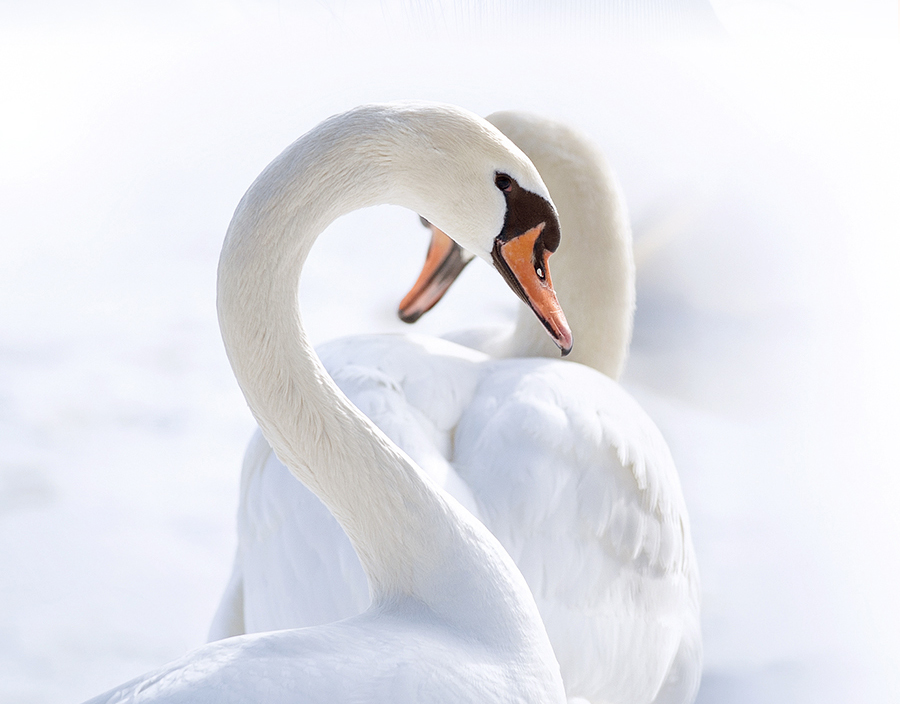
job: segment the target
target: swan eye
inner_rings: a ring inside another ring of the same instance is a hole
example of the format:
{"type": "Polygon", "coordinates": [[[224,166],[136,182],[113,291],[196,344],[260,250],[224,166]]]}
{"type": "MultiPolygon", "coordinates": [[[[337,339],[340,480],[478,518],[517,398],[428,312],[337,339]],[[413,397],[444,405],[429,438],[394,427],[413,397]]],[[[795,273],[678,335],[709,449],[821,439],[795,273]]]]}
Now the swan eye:
{"type": "Polygon", "coordinates": [[[545,280],[545,275],[543,267],[539,264],[535,269],[537,275],[540,280],[545,280]]]}
{"type": "Polygon", "coordinates": [[[511,192],[512,182],[510,178],[504,174],[497,174],[495,178],[495,185],[502,191],[507,192],[511,192]]]}

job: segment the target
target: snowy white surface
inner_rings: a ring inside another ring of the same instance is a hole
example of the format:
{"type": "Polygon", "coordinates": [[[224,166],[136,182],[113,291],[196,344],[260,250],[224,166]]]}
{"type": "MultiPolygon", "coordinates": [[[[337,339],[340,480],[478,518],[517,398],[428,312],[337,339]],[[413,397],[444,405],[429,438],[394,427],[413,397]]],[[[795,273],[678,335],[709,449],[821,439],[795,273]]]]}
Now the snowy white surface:
{"type": "MultiPolygon", "coordinates": [[[[900,547],[898,454],[900,313],[900,87],[896,3],[866,2],[853,14],[831,1],[808,23],[810,2],[773,3],[776,30],[744,2],[713,3],[736,41],[622,45],[592,37],[589,28],[542,22],[534,4],[527,19],[514,21],[498,10],[471,33],[477,14],[447,15],[449,4],[312,2],[296,12],[279,3],[195,1],[127,12],[112,4],[6,4],[0,14],[0,624],[0,700],[28,703],[76,702],[201,645],[231,565],[240,457],[254,426],[221,350],[214,307],[217,252],[233,208],[254,177],[282,148],[322,118],[363,102],[417,97],[457,103],[481,114],[508,108],[527,109],[573,123],[597,139],[618,171],[635,224],[639,285],[635,338],[624,382],[662,427],[680,467],[703,578],[706,667],[699,703],[895,701],[900,697],[900,547]]],[[[404,330],[393,310],[418,270],[427,240],[413,213],[382,206],[339,220],[315,247],[300,290],[307,327],[317,341],[355,332],[404,330]],[[395,236],[396,250],[386,259],[383,236],[395,236]]],[[[507,320],[516,302],[496,274],[476,261],[418,331],[434,333],[507,320]]]]}

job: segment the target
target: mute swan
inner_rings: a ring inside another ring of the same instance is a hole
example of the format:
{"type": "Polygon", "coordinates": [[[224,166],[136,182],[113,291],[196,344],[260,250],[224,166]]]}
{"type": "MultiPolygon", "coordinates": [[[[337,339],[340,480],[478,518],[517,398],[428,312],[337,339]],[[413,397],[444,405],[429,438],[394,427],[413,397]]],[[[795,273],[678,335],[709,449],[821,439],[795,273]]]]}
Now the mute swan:
{"type": "MultiPolygon", "coordinates": [[[[587,605],[590,581],[585,579],[581,593],[568,584],[569,598],[580,605],[564,615],[558,584],[544,574],[555,563],[561,575],[588,577],[590,569],[584,555],[570,547],[570,560],[560,559],[549,539],[540,558],[528,541],[527,529],[546,529],[549,519],[528,525],[518,517],[516,502],[526,498],[526,493],[515,494],[497,478],[526,466],[552,474],[533,481],[563,494],[560,484],[567,476],[549,459],[544,463],[521,451],[526,432],[492,443],[491,430],[500,423],[493,407],[476,410],[474,402],[458,427],[453,465],[474,495],[486,523],[520,566],[534,593],[558,657],[568,692],[596,701],[687,704],[695,699],[702,671],[702,647],[699,618],[699,578],[680,484],[669,451],[651,420],[621,388],[608,383],[594,391],[605,396],[602,402],[573,386],[569,398],[558,404],[573,416],[604,404],[622,403],[617,416],[600,414],[590,431],[611,436],[606,442],[617,452],[618,466],[595,465],[589,478],[608,487],[600,517],[618,505],[628,513],[655,503],[667,510],[621,517],[633,549],[593,568],[631,570],[640,605],[631,626],[643,619],[678,622],[682,637],[670,666],[659,655],[672,646],[628,626],[629,619],[602,614],[586,627],[577,623],[578,613],[587,617],[601,600],[587,605]],[[661,575],[644,568],[646,544],[661,540],[666,529],[680,532],[684,559],[668,565],[661,575]],[[637,691],[618,689],[624,683],[645,677],[658,682],[664,674],[658,693],[651,700],[637,691]],[[595,643],[596,661],[571,644],[576,634],[595,643]],[[476,431],[477,454],[472,452],[463,424],[468,420],[475,427],[488,423],[486,431],[476,431]],[[615,474],[631,469],[634,479],[610,492],[608,484],[615,474]],[[653,596],[639,591],[654,583],[661,587],[653,596]],[[650,657],[657,664],[649,669],[636,664],[650,657]],[[623,645],[633,660],[620,657],[623,645]],[[496,455],[488,460],[488,442],[496,455]],[[615,679],[597,673],[618,672],[615,679]],[[608,627],[619,626],[614,637],[608,627]]],[[[558,208],[564,238],[553,260],[555,289],[578,343],[567,360],[590,366],[613,380],[621,376],[632,332],[635,292],[631,234],[623,197],[604,157],[589,139],[562,124],[522,112],[503,111],[486,118],[519,146],[538,168],[558,208]]],[[[400,318],[413,322],[435,305],[473,256],[425,220],[433,235],[422,274],[400,305],[400,318]]],[[[513,331],[467,330],[446,337],[499,358],[555,355],[546,338],[521,307],[513,331]]],[[[553,502],[531,502],[547,511],[555,509],[556,529],[587,552],[592,545],[578,536],[578,523],[565,515],[566,498],[554,497],[553,502]]],[[[530,379],[522,378],[511,393],[521,395],[530,379]]],[[[491,394],[483,383],[480,391],[493,402],[505,392],[491,394]]],[[[612,596],[612,581],[601,580],[603,590],[612,596]]],[[[522,401],[507,402],[510,412],[522,401]]],[[[565,436],[577,443],[577,432],[565,436]]],[[[620,605],[633,608],[627,597],[620,605]]]]}
{"type": "MultiPolygon", "coordinates": [[[[522,113],[502,112],[488,118],[526,153],[538,168],[557,205],[564,237],[553,259],[553,283],[578,342],[569,358],[583,364],[537,359],[496,359],[559,355],[527,310],[521,311],[511,334],[471,331],[451,337],[469,348],[412,336],[361,336],[327,343],[318,350],[331,374],[356,405],[491,529],[521,568],[536,598],[560,663],[567,693],[593,702],[679,704],[693,701],[699,685],[702,655],[699,625],[699,581],[680,484],[668,448],[652,421],[614,381],[622,370],[630,338],[634,304],[634,274],[628,217],[612,172],[591,141],[563,125],[522,113]]],[[[238,553],[228,589],[212,626],[211,637],[334,620],[362,611],[368,602],[364,577],[349,544],[323,506],[283,469],[259,434],[249,447],[243,470],[238,553]]],[[[401,315],[414,319],[437,301],[470,257],[437,230],[422,275],[401,305],[401,315]]]]}
{"type": "Polygon", "coordinates": [[[265,169],[240,202],[228,230],[219,263],[218,304],[221,333],[235,376],[267,440],[287,466],[331,509],[355,546],[371,586],[372,605],[363,615],[325,626],[238,637],[208,645],[171,664],[102,695],[91,702],[368,702],[563,702],[565,697],[557,665],[531,594],[513,562],[483,526],[424,477],[407,456],[352,405],[329,378],[309,344],[302,328],[296,294],[301,267],[317,235],[335,218],[353,209],[386,202],[409,206],[461,239],[465,246],[511,271],[510,278],[523,290],[564,350],[572,339],[547,279],[536,274],[530,255],[534,251],[543,265],[558,242],[558,222],[547,192],[532,164],[505,138],[487,123],[455,107],[415,103],[365,106],[327,120],[292,145],[265,169]],[[523,242],[530,256],[519,257],[523,242]]]}

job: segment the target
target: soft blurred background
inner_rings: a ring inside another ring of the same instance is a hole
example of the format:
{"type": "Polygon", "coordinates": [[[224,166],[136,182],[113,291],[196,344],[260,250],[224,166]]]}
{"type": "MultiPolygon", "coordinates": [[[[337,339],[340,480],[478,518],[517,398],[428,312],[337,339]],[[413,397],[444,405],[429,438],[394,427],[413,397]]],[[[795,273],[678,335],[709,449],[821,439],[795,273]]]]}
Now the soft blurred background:
{"type": "MultiPolygon", "coordinates": [[[[571,122],[599,142],[620,177],[634,223],[639,293],[634,342],[623,382],[662,427],[679,464],[703,578],[706,671],[698,703],[894,702],[900,700],[900,431],[900,57],[895,0],[468,1],[432,0],[189,0],[137,4],[97,2],[3,2],[0,13],[0,700],[33,704],[79,701],[201,645],[233,558],[240,460],[254,425],[225,360],[215,316],[215,267],[224,231],[238,199],[262,168],[290,142],[327,116],[364,102],[417,98],[456,103],[481,114],[514,107],[571,122]]],[[[427,238],[413,213],[382,206],[337,221],[316,245],[300,287],[306,322],[315,341],[358,332],[403,330],[393,311],[421,264],[427,238]],[[381,237],[396,243],[387,259],[381,237]]],[[[419,329],[432,334],[511,318],[516,300],[490,268],[476,261],[419,329]]]]}

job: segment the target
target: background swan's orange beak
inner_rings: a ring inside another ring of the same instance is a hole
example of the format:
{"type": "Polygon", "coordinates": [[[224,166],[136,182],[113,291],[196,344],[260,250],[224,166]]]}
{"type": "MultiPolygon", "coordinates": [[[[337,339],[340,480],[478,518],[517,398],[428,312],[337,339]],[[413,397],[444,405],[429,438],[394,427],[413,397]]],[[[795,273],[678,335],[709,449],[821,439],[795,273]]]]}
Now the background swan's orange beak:
{"type": "Polygon", "coordinates": [[[497,241],[493,252],[495,264],[510,286],[533,311],[544,326],[564,356],[572,350],[573,337],[552,285],[548,263],[551,252],[535,245],[544,228],[542,224],[504,242],[497,241]]]}
{"type": "Polygon", "coordinates": [[[400,303],[398,313],[402,321],[409,323],[414,323],[437,303],[473,257],[438,228],[428,223],[428,227],[432,230],[432,237],[424,265],[416,282],[400,303]]]}

